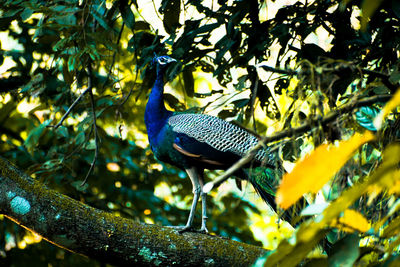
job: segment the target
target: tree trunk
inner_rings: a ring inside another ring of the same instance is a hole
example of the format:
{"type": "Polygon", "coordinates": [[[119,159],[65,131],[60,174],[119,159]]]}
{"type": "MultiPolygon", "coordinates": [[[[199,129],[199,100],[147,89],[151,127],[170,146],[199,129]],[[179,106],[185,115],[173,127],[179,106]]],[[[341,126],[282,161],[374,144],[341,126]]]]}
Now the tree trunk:
{"type": "Polygon", "coordinates": [[[50,189],[22,172],[6,160],[0,157],[0,213],[29,230],[38,234],[48,241],[65,249],[105,262],[117,265],[178,266],[208,265],[217,266],[249,266],[268,251],[258,247],[214,236],[189,232],[181,234],[170,228],[136,222],[93,208],[50,189]]]}

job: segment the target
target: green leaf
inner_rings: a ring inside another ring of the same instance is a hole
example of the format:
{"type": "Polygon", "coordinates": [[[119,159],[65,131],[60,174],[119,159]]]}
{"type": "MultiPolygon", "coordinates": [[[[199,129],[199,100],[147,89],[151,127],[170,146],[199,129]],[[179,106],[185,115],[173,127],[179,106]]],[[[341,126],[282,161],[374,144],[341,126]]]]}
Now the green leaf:
{"type": "Polygon", "coordinates": [[[75,69],[76,60],[76,56],[70,56],[68,59],[67,67],[68,65],[67,71],[70,73],[74,71],[75,69]]]}
{"type": "Polygon", "coordinates": [[[400,1],[396,0],[392,0],[392,9],[394,13],[397,17],[398,18],[400,18],[400,1]]]}
{"type": "Polygon", "coordinates": [[[382,0],[364,0],[361,7],[362,11],[361,22],[361,30],[364,31],[366,30],[367,25],[368,21],[373,15],[379,7],[382,2],[382,0]]]}
{"type": "Polygon", "coordinates": [[[234,104],[236,108],[242,108],[249,104],[250,99],[246,98],[242,98],[244,99],[240,99],[233,101],[232,100],[232,104],[234,104]]]}
{"type": "Polygon", "coordinates": [[[16,15],[17,13],[22,12],[23,8],[20,8],[16,9],[12,10],[14,9],[12,9],[4,12],[1,17],[4,18],[12,17],[16,15]]]}
{"type": "Polygon", "coordinates": [[[27,20],[28,19],[32,16],[33,12],[33,10],[29,8],[25,8],[23,12],[20,15],[23,21],[27,20]]]}
{"type": "Polygon", "coordinates": [[[0,124],[2,124],[10,115],[10,113],[17,109],[17,103],[13,102],[15,101],[11,101],[4,104],[0,104],[0,124]]]}
{"type": "Polygon", "coordinates": [[[84,181],[78,181],[80,180],[76,181],[75,181],[70,184],[77,190],[81,192],[85,192],[86,190],[89,186],[88,182],[87,184],[86,182],[83,186],[82,183],[84,181]]]}
{"type": "Polygon", "coordinates": [[[43,74],[41,73],[36,74],[38,75],[33,76],[31,80],[22,88],[20,92],[26,92],[34,90],[39,88],[41,85],[44,79],[43,74]]]}
{"type": "Polygon", "coordinates": [[[60,135],[62,137],[68,138],[69,136],[68,130],[67,127],[66,127],[62,125],[62,127],[61,125],[58,129],[57,127],[56,133],[60,135]]]}
{"type": "MultiPolygon", "coordinates": [[[[67,61],[64,58],[63,62],[62,71],[64,80],[67,84],[71,85],[73,82],[73,78],[74,78],[72,73],[68,70],[69,66],[68,68],[69,65],[67,61]]],[[[68,60],[68,62],[71,57],[69,57],[68,60]]]]}
{"type": "Polygon", "coordinates": [[[95,46],[93,45],[89,45],[85,48],[85,52],[87,52],[93,61],[99,60],[101,58],[100,55],[97,50],[95,46]]]}
{"type": "Polygon", "coordinates": [[[173,109],[178,110],[184,110],[184,108],[185,108],[183,104],[179,102],[179,100],[174,96],[170,94],[166,93],[165,95],[164,93],[164,99],[168,105],[172,107],[173,109]]]}
{"type": "Polygon", "coordinates": [[[164,15],[163,22],[164,27],[167,33],[171,34],[174,33],[175,29],[180,26],[179,22],[180,10],[180,6],[181,2],[178,0],[163,0],[163,7],[165,4],[165,8],[163,11],[164,15]]]}
{"type": "Polygon", "coordinates": [[[84,143],[85,141],[85,134],[84,132],[80,132],[75,138],[75,143],[76,145],[80,145],[84,143]]]}
{"type": "Polygon", "coordinates": [[[223,110],[219,112],[218,115],[219,118],[225,119],[229,118],[234,117],[237,115],[237,112],[233,110],[223,110]]]}
{"type": "Polygon", "coordinates": [[[85,145],[85,149],[89,150],[93,150],[97,147],[96,146],[95,140],[89,140],[89,142],[85,145]]]}
{"type": "Polygon", "coordinates": [[[60,168],[62,163],[63,163],[63,159],[61,158],[59,159],[50,160],[46,161],[43,165],[42,163],[42,168],[46,169],[47,170],[55,170],[60,168]]]}
{"type": "Polygon", "coordinates": [[[61,39],[52,47],[53,51],[60,51],[65,49],[66,45],[70,40],[70,38],[63,38],[61,39]]]}
{"type": "Polygon", "coordinates": [[[194,95],[194,82],[193,73],[190,67],[188,67],[184,69],[182,73],[184,82],[185,90],[187,94],[189,97],[193,97],[194,95]]]}
{"type": "Polygon", "coordinates": [[[199,27],[199,28],[192,30],[194,31],[189,32],[189,34],[193,34],[198,35],[204,33],[208,33],[212,31],[221,25],[219,24],[221,23],[210,23],[212,24],[207,24],[199,27]]]}
{"type": "Polygon", "coordinates": [[[373,131],[377,131],[377,130],[373,124],[373,121],[374,119],[378,114],[379,113],[377,109],[373,107],[361,107],[359,111],[356,112],[356,119],[359,124],[363,127],[369,130],[373,131]]]}
{"type": "Polygon", "coordinates": [[[124,1],[120,1],[119,9],[124,22],[131,30],[134,30],[135,28],[135,17],[130,7],[130,5],[122,5],[122,3],[127,3],[124,1]]]}
{"type": "Polygon", "coordinates": [[[110,26],[107,23],[102,17],[101,15],[97,13],[98,12],[92,9],[91,12],[92,15],[99,24],[106,30],[110,31],[112,30],[110,26]]]}
{"type": "Polygon", "coordinates": [[[39,142],[40,137],[42,136],[46,128],[50,123],[50,120],[47,120],[29,132],[28,136],[25,141],[24,144],[28,150],[30,150],[37,146],[39,142]]]}
{"type": "Polygon", "coordinates": [[[135,23],[135,29],[136,31],[143,30],[149,30],[151,29],[150,24],[144,21],[138,21],[136,22],[135,23]]]}
{"type": "Polygon", "coordinates": [[[349,234],[334,244],[329,255],[328,260],[329,266],[341,266],[345,267],[349,266],[349,267],[353,266],[360,254],[359,249],[359,243],[360,239],[358,234],[349,234]]]}
{"type": "Polygon", "coordinates": [[[394,84],[397,84],[400,80],[400,71],[395,71],[392,73],[391,74],[389,78],[389,81],[394,84]]]}

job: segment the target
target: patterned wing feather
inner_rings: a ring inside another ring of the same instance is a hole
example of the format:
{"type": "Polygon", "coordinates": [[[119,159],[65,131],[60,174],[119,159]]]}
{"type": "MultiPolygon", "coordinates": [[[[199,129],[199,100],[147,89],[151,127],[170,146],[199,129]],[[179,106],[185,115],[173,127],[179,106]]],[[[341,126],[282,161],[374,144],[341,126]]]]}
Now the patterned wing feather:
{"type": "MultiPolygon", "coordinates": [[[[213,116],[202,114],[179,113],[172,116],[168,119],[168,123],[174,132],[181,134],[184,134],[199,141],[207,144],[218,151],[225,152],[230,152],[241,157],[245,155],[248,151],[258,143],[258,138],[254,135],[242,128],[236,125],[213,116]]],[[[260,149],[254,158],[260,162],[266,161],[266,163],[273,164],[273,153],[271,153],[267,159],[267,151],[264,149],[260,149]]]]}

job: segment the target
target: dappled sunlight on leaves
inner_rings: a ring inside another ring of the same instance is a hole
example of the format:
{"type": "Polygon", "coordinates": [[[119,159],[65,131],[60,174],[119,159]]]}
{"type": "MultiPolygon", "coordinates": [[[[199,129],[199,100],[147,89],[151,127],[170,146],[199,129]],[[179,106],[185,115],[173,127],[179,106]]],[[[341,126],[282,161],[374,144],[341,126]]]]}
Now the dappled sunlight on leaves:
{"type": "Polygon", "coordinates": [[[262,242],[265,249],[275,249],[281,241],[289,237],[293,234],[294,230],[292,226],[288,223],[278,219],[277,215],[267,216],[264,211],[261,215],[256,213],[249,210],[246,210],[250,217],[251,223],[249,224],[250,228],[254,235],[256,239],[262,242]]]}

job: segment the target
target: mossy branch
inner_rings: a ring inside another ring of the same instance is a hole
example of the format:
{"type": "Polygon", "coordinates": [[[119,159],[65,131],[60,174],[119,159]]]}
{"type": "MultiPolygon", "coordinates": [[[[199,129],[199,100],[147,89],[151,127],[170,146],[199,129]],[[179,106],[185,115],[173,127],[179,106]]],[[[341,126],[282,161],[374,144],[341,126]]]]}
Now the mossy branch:
{"type": "Polygon", "coordinates": [[[0,157],[0,213],[29,230],[38,234],[48,241],[62,248],[105,262],[117,265],[176,266],[200,266],[204,265],[223,266],[234,266],[239,265],[248,266],[255,262],[257,258],[266,253],[264,249],[254,246],[214,236],[195,233],[186,233],[180,234],[170,228],[153,225],[138,223],[91,207],[48,188],[18,169],[6,160],[0,157]]]}

